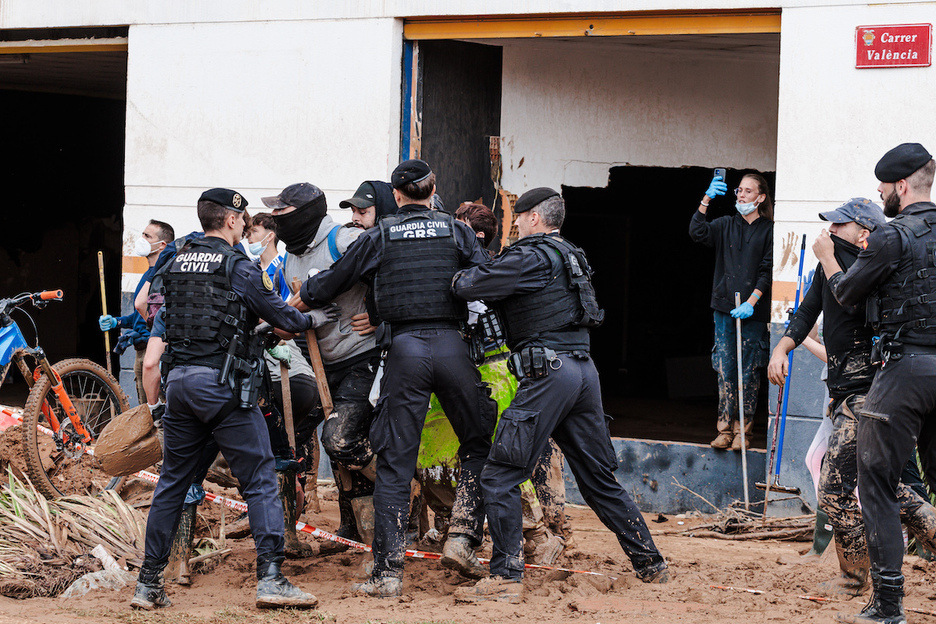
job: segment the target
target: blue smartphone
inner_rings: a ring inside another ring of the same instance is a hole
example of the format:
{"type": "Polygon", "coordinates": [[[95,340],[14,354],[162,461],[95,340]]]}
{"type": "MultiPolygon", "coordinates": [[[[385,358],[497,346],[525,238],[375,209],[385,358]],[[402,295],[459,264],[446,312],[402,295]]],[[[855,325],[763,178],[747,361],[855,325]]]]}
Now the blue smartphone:
{"type": "Polygon", "coordinates": [[[714,176],[721,176],[721,180],[726,183],[726,169],[724,168],[715,168],[714,171],[714,176]]]}

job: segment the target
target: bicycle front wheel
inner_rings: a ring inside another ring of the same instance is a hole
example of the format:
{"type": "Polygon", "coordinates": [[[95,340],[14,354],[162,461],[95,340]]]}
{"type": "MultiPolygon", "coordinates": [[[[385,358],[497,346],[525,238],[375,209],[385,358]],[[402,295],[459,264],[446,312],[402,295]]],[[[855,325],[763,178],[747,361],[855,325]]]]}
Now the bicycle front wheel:
{"type": "Polygon", "coordinates": [[[52,366],[62,379],[63,388],[74,406],[83,425],[92,437],[91,445],[83,445],[52,386],[52,380],[43,374],[31,390],[24,409],[22,430],[26,464],[32,484],[47,498],[75,495],[95,495],[107,487],[111,478],[101,470],[98,462],[89,452],[105,426],[119,413],[129,409],[128,401],[115,378],[99,365],[89,360],[76,358],[62,361],[52,366]],[[55,436],[51,435],[53,418],[58,422],[59,430],[55,436]]]}

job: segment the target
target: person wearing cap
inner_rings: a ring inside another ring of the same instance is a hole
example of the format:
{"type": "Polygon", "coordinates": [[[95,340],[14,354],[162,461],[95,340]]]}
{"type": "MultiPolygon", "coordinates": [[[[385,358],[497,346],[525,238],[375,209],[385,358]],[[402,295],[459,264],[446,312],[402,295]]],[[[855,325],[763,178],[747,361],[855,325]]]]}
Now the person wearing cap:
{"type": "Polygon", "coordinates": [[[371,579],[352,588],[355,592],[374,597],[402,596],[406,528],[409,515],[411,487],[430,394],[435,392],[459,439],[460,476],[448,539],[443,548],[442,564],[478,579],[484,572],[474,552],[483,539],[483,514],[478,476],[488,452],[497,409],[469,354],[469,347],[459,330],[467,318],[466,304],[451,294],[451,280],[457,270],[488,261],[473,231],[444,212],[431,211],[430,202],[435,189],[435,176],[426,162],[412,159],[397,166],[390,178],[399,212],[379,219],[378,226],[362,233],[357,242],[329,269],[310,277],[292,303],[302,309],[322,307],[363,280],[373,284],[374,305],[384,323],[380,332],[387,351],[376,416],[369,432],[376,458],[374,565],[371,579]]]}
{"type": "Polygon", "coordinates": [[[336,320],[335,309],[323,309],[306,316],[287,306],[276,293],[268,276],[237,247],[244,235],[247,201],[236,191],[218,188],[202,193],[196,209],[206,236],[188,242],[166,267],[163,278],[167,379],[163,462],[147,520],[144,558],[131,607],[149,610],[171,604],[164,589],[163,572],[170,553],[170,543],[200,456],[212,435],[243,488],[257,552],[257,586],[256,603],[258,607],[313,607],[318,600],[293,586],[279,570],[284,559],[283,514],[279,500],[268,433],[251,387],[262,366],[260,337],[252,333],[260,318],[285,331],[301,332],[336,320]]]}
{"type": "Polygon", "coordinates": [[[716,449],[741,450],[736,323],[736,319],[741,319],[743,381],[745,442],[750,447],[754,415],[760,388],[760,371],[767,363],[769,336],[767,325],[769,320],[773,261],[773,209],[766,180],[758,174],[751,173],[744,176],[735,192],[737,213],[707,221],[706,215],[711,199],[726,193],[727,186],[720,176],[715,176],[690,221],[689,234],[693,241],[715,249],[715,265],[711,302],[714,318],[714,344],[712,362],[718,378],[719,400],[717,426],[718,436],[709,444],[716,449]],[[736,307],[734,293],[740,293],[742,303],[736,307]]]}
{"type": "Polygon", "coordinates": [[[602,403],[597,369],[590,355],[590,328],[601,324],[605,312],[598,307],[591,281],[592,271],[582,250],[559,235],[565,214],[564,201],[556,190],[543,187],[525,192],[517,201],[514,210],[520,239],[488,264],[460,271],[455,277],[452,291],[465,300],[481,299],[499,309],[511,355],[507,363],[520,382],[515,397],[501,415],[490,454],[480,476],[493,548],[490,564],[491,578],[456,591],[456,600],[474,601],[495,600],[517,603],[521,600],[524,568],[520,484],[531,476],[551,436],[562,450],[583,495],[606,526],[615,533],[641,581],[663,583],[668,579],[667,568],[636,505],[613,476],[617,464],[602,403]]]}
{"type": "MultiPolygon", "coordinates": [[[[782,385],[788,373],[788,353],[803,341],[822,313],[823,317],[823,333],[828,366],[827,384],[831,402],[827,408],[832,427],[820,472],[818,491],[819,504],[832,526],[841,573],[839,577],[820,585],[820,592],[855,596],[862,592],[867,583],[869,567],[865,530],[856,494],[858,471],[856,449],[859,417],[876,370],[870,361],[874,331],[865,324],[866,312],[864,302],[848,307],[839,304],[828,285],[826,266],[834,273],[846,270],[854,264],[872,231],[885,225],[884,213],[878,205],[865,198],[854,198],[832,211],[820,213],[819,217],[830,224],[813,246],[819,260],[812,283],[784,335],[774,349],[768,368],[768,377],[775,385],[782,385]]],[[[936,529],[936,510],[908,486],[901,483],[898,489],[898,499],[909,530],[924,543],[931,543],[933,536],[919,529],[930,524],[936,529]]]]}
{"type": "MultiPolygon", "coordinates": [[[[134,376],[139,404],[146,402],[146,393],[143,383],[143,361],[149,337],[149,329],[146,320],[135,308],[130,314],[122,316],[100,315],[99,326],[103,333],[115,329],[128,329],[120,337],[115,352],[121,354],[131,344],[135,347],[134,376]]],[[[150,220],[140,237],[135,241],[133,256],[146,257],[148,267],[139,280],[134,292],[134,298],[139,294],[144,285],[148,284],[154,274],[156,261],[160,254],[174,239],[174,230],[170,225],[162,221],[150,220]]]]}
{"type": "MultiPolygon", "coordinates": [[[[316,329],[316,339],[333,401],[333,411],[325,417],[320,404],[312,416],[312,422],[324,421],[321,437],[323,448],[330,459],[339,494],[340,525],[335,534],[349,539],[369,541],[372,530],[375,457],[368,439],[368,432],[374,413],[367,396],[379,366],[380,352],[365,308],[366,284],[358,282],[333,300],[342,310],[339,322],[316,329]]],[[[278,237],[286,243],[286,255],[274,282],[292,285],[332,266],[364,232],[360,228],[337,223],[328,215],[325,195],[317,186],[304,182],[289,185],[276,196],[262,198],[263,203],[271,209],[278,237]]],[[[365,197],[349,200],[353,206],[366,204],[360,199],[373,200],[375,207],[379,196],[373,182],[361,194],[365,197]]],[[[295,338],[304,356],[310,358],[304,334],[295,338]]],[[[329,544],[325,550],[337,550],[329,544]]]]}
{"type": "Polygon", "coordinates": [[[916,443],[931,488],[936,486],[936,295],[936,262],[933,251],[936,247],[936,206],[930,197],[936,166],[931,154],[919,143],[904,143],[887,152],[874,167],[885,215],[894,219],[871,232],[866,246],[846,272],[832,263],[832,240],[821,236],[814,247],[828,277],[828,287],[841,305],[848,307],[868,301],[868,318],[880,339],[872,355],[872,362],[880,364],[861,409],[857,434],[859,496],[865,521],[874,595],[861,614],[838,617],[845,622],[905,622],[902,604],[904,578],[901,572],[904,551],[897,484],[916,443]]]}
{"type": "Polygon", "coordinates": [[[392,188],[389,183],[380,181],[365,181],[358,188],[352,197],[341,201],[338,207],[352,210],[352,216],[351,223],[355,226],[365,230],[374,227],[378,219],[383,216],[397,212],[397,206],[392,193],[392,188]]]}

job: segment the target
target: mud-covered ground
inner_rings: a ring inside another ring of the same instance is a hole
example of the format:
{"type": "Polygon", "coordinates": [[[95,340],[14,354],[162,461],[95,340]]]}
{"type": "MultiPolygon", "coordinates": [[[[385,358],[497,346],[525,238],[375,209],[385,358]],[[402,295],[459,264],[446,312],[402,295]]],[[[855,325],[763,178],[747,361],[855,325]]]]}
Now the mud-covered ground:
{"type": "MultiPolygon", "coordinates": [[[[574,529],[574,547],[561,558],[560,566],[605,573],[618,579],[533,570],[526,578],[523,604],[456,604],[451,591],[467,582],[433,561],[410,559],[407,564],[403,599],[376,599],[350,596],[349,589],[353,574],[363,555],[353,552],[288,561],[283,570],[296,584],[319,597],[319,608],[311,612],[261,612],[253,607],[255,586],[254,559],[251,539],[226,541],[234,551],[208,573],[196,574],[192,587],[169,586],[173,606],[153,613],[130,612],[128,605],[133,589],[95,591],[80,599],[0,599],[0,624],[30,622],[79,624],[132,622],[177,624],[278,622],[407,623],[528,622],[538,623],[689,622],[699,624],[730,622],[831,622],[836,612],[856,612],[864,603],[864,597],[845,602],[817,603],[797,597],[815,593],[816,585],[836,574],[835,557],[805,559],[800,555],[809,545],[802,542],[727,541],[666,534],[702,522],[671,517],[665,524],[648,521],[658,544],[669,561],[674,578],[668,585],[646,585],[636,580],[615,538],[587,508],[568,509],[574,529]],[[760,590],[762,594],[711,588],[712,584],[760,590]]],[[[907,606],[936,611],[936,565],[915,557],[906,558],[907,606]]],[[[320,514],[307,514],[302,518],[310,524],[331,530],[337,526],[337,504],[325,495],[320,514]]],[[[217,532],[221,508],[207,503],[200,511],[199,533],[217,532]]],[[[934,617],[910,613],[910,622],[936,621],[934,617]]]]}

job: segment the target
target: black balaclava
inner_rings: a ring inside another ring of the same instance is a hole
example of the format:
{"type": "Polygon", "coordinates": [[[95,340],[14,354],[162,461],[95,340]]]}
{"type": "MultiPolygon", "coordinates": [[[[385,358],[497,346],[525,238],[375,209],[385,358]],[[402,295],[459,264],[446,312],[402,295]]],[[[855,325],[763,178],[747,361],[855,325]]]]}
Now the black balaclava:
{"type": "Polygon", "coordinates": [[[326,200],[324,195],[320,195],[308,203],[287,214],[273,215],[276,231],[276,235],[278,239],[284,242],[287,252],[293,254],[301,254],[313,241],[320,225],[327,212],[326,200]]]}

